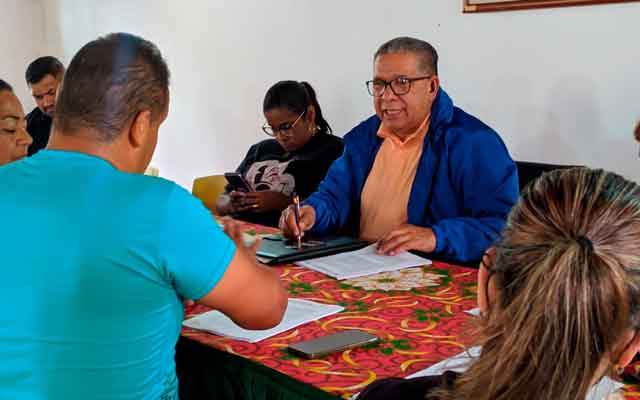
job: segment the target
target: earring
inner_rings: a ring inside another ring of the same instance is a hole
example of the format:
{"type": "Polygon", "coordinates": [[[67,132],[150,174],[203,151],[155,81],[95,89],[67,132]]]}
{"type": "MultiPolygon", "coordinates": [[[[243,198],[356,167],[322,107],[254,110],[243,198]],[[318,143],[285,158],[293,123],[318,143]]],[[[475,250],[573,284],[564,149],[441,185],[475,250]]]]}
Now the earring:
{"type": "Polygon", "coordinates": [[[313,135],[320,129],[315,124],[310,126],[309,127],[309,132],[313,135]]]}

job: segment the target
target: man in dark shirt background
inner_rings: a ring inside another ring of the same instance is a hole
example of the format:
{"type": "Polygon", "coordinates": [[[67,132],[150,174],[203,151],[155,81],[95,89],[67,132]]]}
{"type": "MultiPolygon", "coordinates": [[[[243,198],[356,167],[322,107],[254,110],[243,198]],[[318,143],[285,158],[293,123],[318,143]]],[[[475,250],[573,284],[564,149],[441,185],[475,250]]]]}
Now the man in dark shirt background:
{"type": "Polygon", "coordinates": [[[46,56],[37,59],[30,64],[26,70],[25,77],[28,86],[37,105],[26,117],[27,123],[27,130],[33,139],[33,142],[28,151],[29,156],[33,155],[46,146],[49,139],[52,121],[55,110],[56,95],[60,83],[63,77],[65,69],[62,63],[54,57],[46,56]]]}

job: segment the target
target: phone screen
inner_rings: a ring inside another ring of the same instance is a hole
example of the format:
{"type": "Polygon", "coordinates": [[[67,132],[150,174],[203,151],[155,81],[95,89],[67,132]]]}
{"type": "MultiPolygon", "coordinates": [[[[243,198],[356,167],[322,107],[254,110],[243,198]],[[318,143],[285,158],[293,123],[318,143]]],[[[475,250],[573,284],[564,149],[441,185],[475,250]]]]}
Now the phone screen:
{"type": "Polygon", "coordinates": [[[288,346],[289,351],[306,358],[316,358],[338,351],[344,350],[365,344],[374,343],[379,340],[376,336],[360,330],[348,330],[311,340],[295,343],[288,346]]]}
{"type": "Polygon", "coordinates": [[[241,191],[248,192],[252,191],[251,188],[245,178],[240,173],[234,172],[232,173],[224,173],[225,177],[230,186],[235,190],[241,191]]]}

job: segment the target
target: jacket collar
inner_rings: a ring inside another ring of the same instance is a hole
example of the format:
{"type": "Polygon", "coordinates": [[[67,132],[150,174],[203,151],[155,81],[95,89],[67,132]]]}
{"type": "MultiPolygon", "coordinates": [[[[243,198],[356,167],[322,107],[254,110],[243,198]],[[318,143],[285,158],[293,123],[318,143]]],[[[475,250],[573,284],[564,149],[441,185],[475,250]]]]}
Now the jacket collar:
{"type": "Polygon", "coordinates": [[[453,102],[444,89],[440,88],[432,105],[431,114],[430,130],[434,141],[438,140],[444,131],[442,127],[451,123],[453,116],[453,102]]]}

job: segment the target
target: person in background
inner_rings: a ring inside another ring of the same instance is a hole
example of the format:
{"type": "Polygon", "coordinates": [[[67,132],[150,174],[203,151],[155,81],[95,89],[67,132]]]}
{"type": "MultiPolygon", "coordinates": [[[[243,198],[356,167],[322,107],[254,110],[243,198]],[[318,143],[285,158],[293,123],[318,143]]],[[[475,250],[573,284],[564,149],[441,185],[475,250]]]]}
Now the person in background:
{"type": "Polygon", "coordinates": [[[46,147],[50,136],[52,121],[56,108],[56,99],[58,88],[63,78],[65,69],[62,63],[54,57],[50,56],[45,56],[34,60],[28,67],[25,74],[26,82],[37,105],[27,116],[27,130],[33,139],[33,143],[29,149],[29,155],[33,155],[42,149],[46,147]]]}
{"type": "Polygon", "coordinates": [[[482,347],[481,354],[461,376],[448,370],[443,376],[411,379],[392,378],[375,382],[363,391],[358,400],[398,399],[479,400],[567,400],[584,399],[591,387],[603,377],[620,375],[640,348],[640,186],[617,175],[600,170],[575,168],[552,171],[525,188],[520,199],[511,212],[501,239],[485,258],[478,273],[478,303],[482,314],[478,343],[482,347]]]}
{"type": "Polygon", "coordinates": [[[250,186],[250,192],[241,192],[228,185],[226,192],[218,198],[217,207],[218,213],[222,215],[230,214],[239,219],[270,226],[277,226],[280,214],[292,201],[292,196],[295,192],[303,199],[315,191],[333,161],[342,154],[343,146],[342,139],[332,135],[332,130],[324,118],[314,90],[308,82],[282,81],[272,86],[266,93],[263,104],[263,111],[267,122],[262,128],[265,134],[271,137],[252,146],[237,170],[246,180],[250,186]]]}
{"type": "Polygon", "coordinates": [[[26,156],[28,148],[32,142],[32,139],[26,130],[25,117],[22,105],[16,95],[14,94],[13,89],[8,83],[0,79],[0,166],[20,159],[26,156]]]}
{"type": "Polygon", "coordinates": [[[150,42],[131,34],[117,33],[100,38],[83,46],[70,63],[58,99],[49,147],[30,157],[0,168],[0,221],[9,228],[0,232],[1,273],[0,291],[5,299],[20,299],[19,304],[5,300],[0,305],[0,399],[178,399],[174,354],[184,315],[183,299],[191,299],[222,312],[245,329],[267,329],[279,323],[287,305],[287,295],[276,273],[256,262],[254,248],[245,248],[238,226],[226,225],[227,237],[202,203],[172,181],[143,175],[157,144],[159,128],[169,113],[169,70],[158,48],[150,42]]]}
{"type": "Polygon", "coordinates": [[[407,249],[430,253],[436,258],[456,262],[476,261],[499,235],[509,210],[516,201],[519,192],[516,166],[499,135],[484,123],[454,106],[450,97],[440,86],[437,63],[438,53],[429,43],[415,38],[400,37],[383,44],[373,56],[373,79],[366,83],[377,113],[357,126],[345,136],[344,154],[331,167],[319,188],[303,204],[299,226],[289,208],[283,212],[281,226],[286,236],[298,236],[306,231],[319,236],[349,230],[353,235],[378,244],[378,252],[391,256],[407,249]]]}

